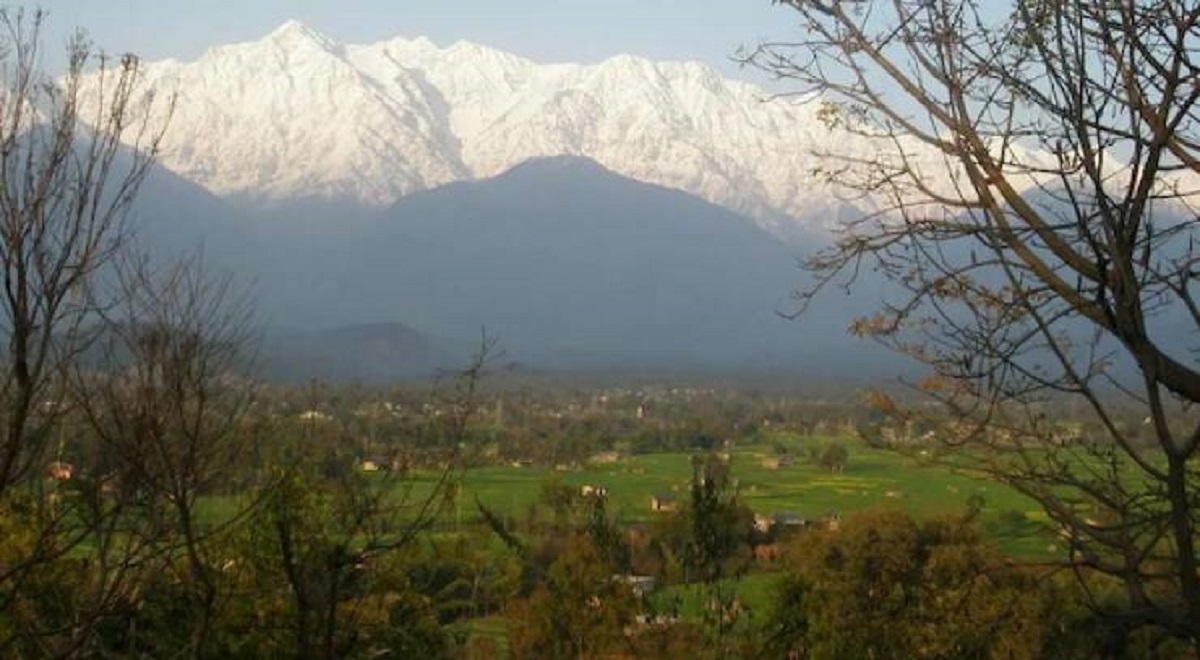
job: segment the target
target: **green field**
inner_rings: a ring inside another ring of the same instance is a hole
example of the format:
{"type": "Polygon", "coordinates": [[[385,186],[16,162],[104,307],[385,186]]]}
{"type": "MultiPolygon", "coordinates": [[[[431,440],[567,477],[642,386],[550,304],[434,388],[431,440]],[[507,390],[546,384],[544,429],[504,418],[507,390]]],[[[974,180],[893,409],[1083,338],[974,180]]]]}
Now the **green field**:
{"type": "MultiPolygon", "coordinates": [[[[808,519],[818,519],[831,514],[845,515],[866,508],[898,509],[920,518],[965,511],[972,495],[983,499],[980,521],[1004,551],[1027,557],[1053,553],[1052,543],[1037,521],[1045,518],[1034,502],[1003,485],[978,479],[942,465],[934,465],[894,452],[850,444],[850,461],[843,473],[833,474],[799,456],[794,466],[771,470],[762,466],[762,459],[772,451],[765,447],[733,450],[730,463],[743,500],[757,513],[791,512],[808,519]]],[[[691,472],[691,454],[685,453],[631,455],[614,464],[586,465],[574,470],[558,471],[550,468],[497,466],[468,469],[463,476],[463,493],[456,516],[464,524],[478,519],[473,504],[475,498],[504,515],[521,516],[537,501],[543,484],[552,479],[573,487],[602,486],[608,489],[610,508],[625,522],[646,522],[666,514],[650,510],[651,495],[670,491],[680,500],[686,499],[691,472]]]]}
{"type": "MultiPolygon", "coordinates": [[[[979,519],[986,533],[1004,553],[1029,559],[1045,558],[1058,552],[1053,535],[1040,523],[1046,517],[1032,500],[998,483],[977,478],[947,466],[897,452],[870,448],[855,442],[842,440],[849,450],[849,462],[843,473],[835,474],[807,460],[804,442],[827,443],[833,438],[802,439],[784,436],[731,451],[731,474],[737,481],[740,498],[757,513],[791,512],[808,519],[819,519],[834,513],[842,516],[869,508],[902,510],[919,519],[966,512],[970,498],[983,498],[979,519]],[[782,443],[797,458],[794,466],[772,469],[763,466],[763,459],[782,443]]],[[[499,514],[521,517],[537,502],[544,484],[554,481],[573,487],[602,486],[608,489],[609,507],[623,523],[648,522],[670,514],[650,510],[651,495],[671,491],[680,502],[686,500],[692,472],[690,452],[625,455],[619,462],[561,470],[545,467],[490,466],[467,469],[462,476],[462,490],[455,510],[447,516],[454,525],[473,525],[480,519],[474,505],[475,498],[499,514]]],[[[780,573],[763,566],[728,584],[756,617],[767,614],[780,573]]],[[[681,615],[692,620],[700,619],[706,586],[681,584],[664,586],[649,596],[657,608],[666,609],[675,602],[681,615]]],[[[465,628],[468,636],[491,638],[499,657],[506,657],[507,627],[502,616],[473,621],[465,628]]],[[[420,484],[411,494],[420,496],[420,484]]]]}
{"type": "MultiPolygon", "coordinates": [[[[1035,502],[1002,484],[976,477],[950,467],[900,453],[846,442],[850,457],[844,472],[835,474],[809,461],[803,454],[803,441],[791,438],[789,450],[796,456],[795,466],[770,469],[763,466],[763,458],[775,454],[764,444],[731,451],[731,469],[742,500],[757,514],[789,512],[812,521],[834,514],[841,516],[867,509],[901,509],[919,519],[965,512],[972,497],[983,499],[979,520],[983,528],[1004,552],[1025,558],[1040,558],[1057,552],[1053,537],[1041,523],[1047,519],[1035,502]]],[[[466,469],[462,474],[461,493],[454,508],[443,516],[443,526],[471,525],[480,521],[475,499],[501,515],[521,518],[538,502],[544,485],[554,481],[571,487],[602,486],[608,490],[609,509],[622,523],[649,522],[671,514],[651,511],[650,498],[657,493],[672,493],[679,502],[686,500],[691,476],[691,452],[626,455],[619,462],[560,470],[547,467],[496,465],[466,469]]],[[[392,487],[411,501],[420,501],[431,489],[430,474],[399,479],[392,487]]],[[[233,499],[217,496],[206,498],[201,513],[209,521],[225,520],[241,506],[233,499]]],[[[824,443],[830,439],[814,439],[807,442],[824,443]]]]}

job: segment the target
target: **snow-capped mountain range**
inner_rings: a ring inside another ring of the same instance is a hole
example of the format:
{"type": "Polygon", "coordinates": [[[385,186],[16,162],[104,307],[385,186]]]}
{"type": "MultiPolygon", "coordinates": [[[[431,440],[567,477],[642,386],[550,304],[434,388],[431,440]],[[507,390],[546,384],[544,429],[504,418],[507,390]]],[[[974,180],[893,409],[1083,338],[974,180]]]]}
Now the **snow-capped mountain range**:
{"type": "MultiPolygon", "coordinates": [[[[368,45],[340,44],[293,20],[256,42],[213,47],[195,62],[169,60],[144,64],[145,88],[178,95],[160,156],[163,166],[221,196],[267,205],[309,199],[383,206],[413,192],[451,182],[492,176],[534,157],[583,155],[624,176],[685,191],[751,216],[772,232],[785,235],[806,222],[819,222],[845,206],[845,199],[820,178],[816,153],[830,149],[873,157],[877,144],[829,129],[818,117],[819,102],[773,98],[755,86],[723,78],[703,63],[655,62],[622,54],[595,65],[541,64],[477,44],[461,42],[442,48],[423,38],[399,38],[368,45]]],[[[157,104],[157,119],[165,120],[165,105],[157,104]]]]}

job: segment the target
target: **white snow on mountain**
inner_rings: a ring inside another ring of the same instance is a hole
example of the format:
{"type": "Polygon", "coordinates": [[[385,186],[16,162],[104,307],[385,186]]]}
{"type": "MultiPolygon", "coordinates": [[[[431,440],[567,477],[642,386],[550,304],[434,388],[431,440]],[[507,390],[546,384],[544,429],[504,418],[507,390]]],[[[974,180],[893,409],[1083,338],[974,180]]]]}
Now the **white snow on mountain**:
{"type": "MultiPolygon", "coordinates": [[[[822,180],[823,150],[874,158],[878,144],[827,128],[817,117],[818,102],[793,99],[773,99],[751,84],[723,79],[711,67],[691,62],[656,62],[623,54],[594,65],[541,64],[477,44],[461,42],[442,48],[426,39],[395,39],[368,45],[341,45],[297,22],[289,22],[257,42],[214,47],[194,62],[164,61],[144,65],[146,89],[178,94],[161,152],[161,164],[217,194],[263,204],[312,199],[386,205],[411,192],[454,181],[492,176],[534,156],[583,155],[624,176],[685,191],[757,218],[766,228],[786,235],[800,219],[819,222],[844,205],[844,197],[822,180]]],[[[943,167],[935,158],[928,167],[943,167]]]]}

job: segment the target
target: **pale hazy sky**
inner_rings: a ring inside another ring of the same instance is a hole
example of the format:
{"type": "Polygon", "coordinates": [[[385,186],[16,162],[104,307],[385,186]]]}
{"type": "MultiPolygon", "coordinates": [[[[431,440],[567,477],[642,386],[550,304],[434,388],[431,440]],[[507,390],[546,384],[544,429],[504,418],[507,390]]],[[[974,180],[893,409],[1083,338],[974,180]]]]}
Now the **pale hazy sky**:
{"type": "Polygon", "coordinates": [[[595,62],[617,53],[630,53],[657,59],[687,59],[708,62],[730,76],[755,78],[727,60],[740,44],[752,45],[765,38],[795,36],[796,24],[788,10],[772,6],[770,0],[388,0],[47,0],[38,5],[50,11],[47,45],[56,55],[71,28],[84,27],[96,43],[109,52],[133,52],[150,61],[167,57],[194,59],[209,45],[257,39],[290,18],[298,19],[338,42],[364,43],[396,36],[426,36],[443,46],[460,39],[478,42],[544,62],[563,61],[595,62]]]}

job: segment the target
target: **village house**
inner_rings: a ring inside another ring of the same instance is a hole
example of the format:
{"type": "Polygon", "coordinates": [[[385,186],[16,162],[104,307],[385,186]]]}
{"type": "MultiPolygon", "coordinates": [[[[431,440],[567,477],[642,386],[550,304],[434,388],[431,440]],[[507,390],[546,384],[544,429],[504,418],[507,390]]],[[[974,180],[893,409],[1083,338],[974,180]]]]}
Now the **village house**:
{"type": "Polygon", "coordinates": [[[808,520],[793,512],[774,512],[769,515],[755,514],[754,521],[754,531],[761,534],[778,533],[808,527],[808,520]]]}
{"type": "Polygon", "coordinates": [[[60,461],[56,461],[51,463],[47,466],[46,473],[47,478],[57,481],[65,481],[73,479],[74,467],[69,463],[60,461]]]}
{"type": "Polygon", "coordinates": [[[652,511],[661,512],[673,512],[677,510],[677,501],[673,494],[665,492],[660,492],[651,497],[650,507],[652,511]]]}
{"type": "Polygon", "coordinates": [[[607,487],[599,485],[586,484],[580,487],[581,496],[586,497],[607,498],[609,493],[607,487]]]}
{"type": "Polygon", "coordinates": [[[380,463],[376,460],[372,458],[365,458],[360,461],[359,467],[362,472],[373,473],[380,470],[380,463]]]}
{"type": "Polygon", "coordinates": [[[592,455],[588,460],[590,463],[597,464],[610,464],[619,462],[622,459],[620,453],[616,451],[604,451],[592,455]]]}
{"type": "Polygon", "coordinates": [[[795,466],[795,458],[789,455],[777,455],[775,456],[767,456],[762,459],[761,464],[764,469],[775,470],[782,468],[787,468],[795,466]]]}
{"type": "Polygon", "coordinates": [[[656,585],[656,577],[648,575],[626,574],[622,575],[614,575],[613,580],[629,585],[634,595],[640,598],[644,597],[654,589],[656,585]]]}
{"type": "Polygon", "coordinates": [[[298,418],[303,421],[324,422],[331,420],[333,416],[318,410],[307,410],[298,414],[298,418]]]}
{"type": "Polygon", "coordinates": [[[787,529],[794,529],[804,527],[808,525],[808,520],[793,512],[777,512],[772,515],[773,523],[776,528],[787,529]]]}

